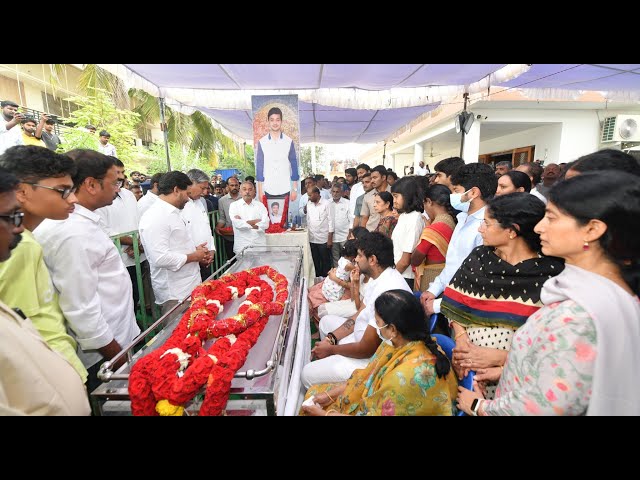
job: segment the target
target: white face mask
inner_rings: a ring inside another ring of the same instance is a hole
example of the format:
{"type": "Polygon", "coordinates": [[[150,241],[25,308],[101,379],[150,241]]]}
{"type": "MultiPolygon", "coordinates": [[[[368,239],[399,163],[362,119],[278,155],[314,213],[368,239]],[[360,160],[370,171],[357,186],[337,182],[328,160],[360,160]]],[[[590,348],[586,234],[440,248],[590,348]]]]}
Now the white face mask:
{"type": "Polygon", "coordinates": [[[471,200],[468,200],[465,202],[462,201],[462,196],[467,193],[468,193],[472,190],[470,189],[465,192],[461,193],[453,193],[449,195],[449,202],[453,208],[462,212],[468,212],[471,205],[471,200]]]}
{"type": "Polygon", "coordinates": [[[381,329],[387,327],[386,323],[383,327],[378,327],[375,321],[375,319],[372,319],[369,323],[369,325],[373,327],[376,330],[377,334],[382,341],[391,346],[393,346],[391,339],[387,339],[383,337],[381,333],[381,329]]]}

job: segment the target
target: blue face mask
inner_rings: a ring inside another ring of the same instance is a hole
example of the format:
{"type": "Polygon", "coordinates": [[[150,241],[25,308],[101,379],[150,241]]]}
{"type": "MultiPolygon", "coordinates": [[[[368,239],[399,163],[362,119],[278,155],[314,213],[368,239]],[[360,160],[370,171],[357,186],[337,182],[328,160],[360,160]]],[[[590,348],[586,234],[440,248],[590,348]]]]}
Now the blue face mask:
{"type": "Polygon", "coordinates": [[[471,189],[467,191],[462,193],[456,193],[450,194],[450,203],[453,208],[460,211],[464,212],[468,212],[470,205],[470,200],[463,202],[462,200],[462,196],[470,192],[471,189]]]}

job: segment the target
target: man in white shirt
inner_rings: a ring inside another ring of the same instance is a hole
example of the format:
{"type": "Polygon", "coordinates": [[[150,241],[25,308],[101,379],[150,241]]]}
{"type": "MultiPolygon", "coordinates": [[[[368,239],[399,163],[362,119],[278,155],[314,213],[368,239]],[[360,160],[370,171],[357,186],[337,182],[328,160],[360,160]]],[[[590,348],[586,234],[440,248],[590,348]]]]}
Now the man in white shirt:
{"type": "MultiPolygon", "coordinates": [[[[109,237],[138,230],[139,217],[136,198],[132,192],[121,186],[112,204],[98,209],[94,212],[100,216],[101,227],[109,237]]],[[[139,293],[132,236],[120,236],[120,242],[122,249],[121,258],[129,274],[132,284],[134,308],[138,306],[140,295],[139,293]]],[[[141,273],[148,285],[144,288],[145,298],[145,309],[151,305],[150,300],[151,293],[149,284],[149,266],[138,236],[139,258],[141,273]]],[[[119,184],[124,185],[124,175],[125,165],[116,158],[115,162],[119,184]]]]}
{"type": "Polygon", "coordinates": [[[439,313],[441,300],[435,298],[441,295],[462,263],[474,248],[483,244],[482,235],[477,231],[483,219],[487,201],[493,197],[497,189],[497,178],[490,165],[478,163],[471,163],[462,167],[451,179],[454,192],[451,196],[451,204],[453,208],[462,211],[457,216],[457,224],[448,247],[444,269],[421,296],[421,301],[426,312],[439,313]]]}
{"type": "Polygon", "coordinates": [[[190,295],[194,288],[201,283],[199,263],[207,261],[208,249],[206,242],[196,245],[180,213],[189,199],[187,190],[193,183],[186,174],[178,171],[171,171],[162,176],[159,185],[159,199],[145,213],[141,219],[139,227],[141,238],[150,264],[152,284],[156,303],[161,306],[162,314],[166,313],[178,303],[190,295]]]}
{"type": "Polygon", "coordinates": [[[348,319],[332,315],[327,315],[321,319],[319,328],[322,341],[317,343],[312,352],[318,359],[307,364],[302,371],[302,382],[307,389],[312,384],[342,382],[347,380],[356,368],[364,368],[368,363],[371,356],[376,350],[380,341],[375,329],[368,324],[375,316],[374,304],[379,295],[387,291],[397,289],[411,292],[405,280],[394,268],[393,247],[392,240],[378,232],[364,234],[358,241],[358,255],[356,259],[358,267],[352,271],[351,279],[358,279],[361,273],[370,276],[372,284],[368,287],[361,310],[348,319]]]}
{"type": "Polygon", "coordinates": [[[20,124],[25,118],[24,114],[17,112],[19,106],[14,102],[7,100],[5,100],[0,103],[2,110],[2,118],[0,118],[0,156],[7,149],[13,146],[24,145],[23,138],[20,124]]]}
{"type": "Polygon", "coordinates": [[[208,215],[207,207],[203,197],[208,190],[209,178],[203,170],[195,169],[187,171],[187,175],[193,183],[187,192],[189,199],[181,212],[181,216],[186,223],[192,238],[196,245],[206,244],[208,252],[206,260],[201,263],[201,278],[204,282],[211,274],[211,265],[215,252],[215,246],[208,215]]]}
{"type": "Polygon", "coordinates": [[[143,197],[137,202],[138,215],[140,219],[142,216],[154,202],[158,200],[158,185],[163,173],[156,173],[151,177],[150,182],[151,187],[143,197]]]}
{"type": "Polygon", "coordinates": [[[234,234],[234,254],[240,254],[244,248],[250,245],[261,246],[266,246],[265,230],[269,227],[269,216],[266,208],[262,203],[255,200],[255,187],[251,181],[245,181],[241,184],[240,193],[242,200],[231,203],[229,207],[229,216],[232,223],[234,234]]]}
{"type": "Polygon", "coordinates": [[[110,138],[110,134],[106,130],[102,130],[99,135],[99,141],[98,150],[99,152],[109,156],[117,157],[115,146],[109,143],[110,138]]]}
{"type": "Polygon", "coordinates": [[[429,167],[425,167],[425,163],[424,161],[420,161],[416,170],[416,175],[420,176],[424,176],[431,172],[430,171],[428,168],[429,167]]]}
{"type": "Polygon", "coordinates": [[[59,304],[80,346],[79,356],[89,373],[87,385],[90,392],[101,384],[96,375],[103,360],[110,360],[134,339],[140,332],[135,316],[130,278],[115,245],[100,226],[100,216],[94,211],[112,203],[120,187],[114,159],[92,150],[73,150],[65,154],[75,161],[77,168],[74,183],[77,188],[76,195],[78,201],[72,214],[65,221],[45,220],[33,231],[36,240],[42,245],[45,262],[51,274],[52,281],[59,294],[59,304]]]}
{"type": "Polygon", "coordinates": [[[317,180],[311,176],[304,179],[304,193],[301,197],[299,203],[299,214],[301,218],[306,218],[307,210],[307,206],[309,199],[308,193],[307,193],[309,189],[317,186],[317,180]]]}
{"type": "Polygon", "coordinates": [[[333,236],[330,232],[330,206],[329,202],[321,198],[319,187],[312,187],[308,189],[309,202],[307,205],[307,223],[309,235],[310,248],[313,259],[316,275],[326,277],[331,266],[331,252],[333,240],[333,236]]]}
{"type": "Polygon", "coordinates": [[[331,251],[332,255],[333,267],[337,267],[340,256],[341,250],[347,239],[349,230],[351,224],[349,218],[349,201],[342,197],[342,189],[340,185],[336,185],[331,188],[332,200],[330,203],[331,210],[330,214],[329,233],[332,237],[332,247],[331,251]]]}
{"type": "Polygon", "coordinates": [[[370,167],[364,163],[357,166],[356,170],[358,179],[358,183],[354,184],[351,188],[349,202],[350,219],[352,226],[355,219],[355,214],[356,202],[359,197],[365,193],[364,188],[362,183],[362,179],[365,174],[370,172],[370,167]]]}

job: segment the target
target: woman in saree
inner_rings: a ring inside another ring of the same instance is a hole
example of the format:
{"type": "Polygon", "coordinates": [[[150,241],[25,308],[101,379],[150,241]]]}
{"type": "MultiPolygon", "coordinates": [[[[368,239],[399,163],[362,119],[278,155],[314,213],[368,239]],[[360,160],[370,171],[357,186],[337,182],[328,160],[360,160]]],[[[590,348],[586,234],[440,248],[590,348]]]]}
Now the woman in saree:
{"type": "Polygon", "coordinates": [[[516,333],[494,400],[485,399],[478,388],[475,392],[460,388],[459,407],[467,413],[477,415],[640,415],[640,329],[640,238],[632,227],[640,221],[640,178],[627,172],[599,171],[592,173],[585,173],[555,185],[550,192],[546,215],[534,229],[541,235],[543,253],[563,258],[567,264],[562,273],[545,282],[541,294],[544,307],[531,316],[516,333]]]}
{"type": "Polygon", "coordinates": [[[457,211],[452,208],[450,202],[450,191],[446,186],[435,184],[426,189],[424,201],[424,209],[431,221],[423,230],[419,243],[412,253],[411,258],[411,264],[415,269],[414,291],[425,291],[429,285],[440,273],[444,269],[446,255],[449,243],[456,225],[456,217],[457,211]]]}
{"type": "Polygon", "coordinates": [[[545,206],[541,200],[527,193],[514,193],[496,197],[489,201],[480,230],[484,245],[476,248],[464,261],[443,293],[441,312],[450,322],[456,346],[453,351],[453,366],[461,379],[471,370],[476,371],[478,381],[486,382],[487,398],[493,398],[497,384],[494,379],[500,374],[510,348],[514,332],[526,322],[527,318],[542,307],[540,295],[544,282],[563,271],[563,261],[554,257],[546,257],[540,254],[540,237],[533,231],[536,224],[544,217],[545,206]]]}
{"type": "Polygon", "coordinates": [[[378,297],[375,302],[375,316],[369,323],[377,332],[382,341],[366,368],[355,371],[347,382],[339,384],[322,384],[312,386],[306,394],[307,404],[302,407],[304,414],[312,416],[336,416],[343,415],[366,416],[381,416],[454,415],[456,411],[454,406],[457,388],[457,381],[450,367],[449,361],[428,332],[427,322],[419,300],[409,292],[402,290],[389,290],[378,297]]]}
{"type": "Polygon", "coordinates": [[[391,237],[398,220],[398,215],[393,208],[393,197],[389,192],[383,191],[375,194],[374,205],[374,209],[380,216],[380,221],[375,231],[381,233],[391,239],[391,237]]]}

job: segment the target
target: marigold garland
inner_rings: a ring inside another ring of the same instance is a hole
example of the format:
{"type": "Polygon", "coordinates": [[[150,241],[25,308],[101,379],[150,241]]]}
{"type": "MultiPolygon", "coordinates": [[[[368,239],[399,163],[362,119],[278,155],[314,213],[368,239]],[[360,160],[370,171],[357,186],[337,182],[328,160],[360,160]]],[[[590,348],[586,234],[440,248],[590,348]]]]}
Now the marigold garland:
{"type": "Polygon", "coordinates": [[[129,391],[133,416],[182,415],[184,405],[189,401],[206,385],[205,398],[198,415],[220,415],[228,400],[231,383],[237,370],[243,365],[250,350],[257,341],[270,316],[282,314],[287,295],[288,283],[286,278],[271,267],[261,266],[252,269],[226,275],[218,279],[205,282],[192,291],[192,303],[164,345],[138,360],[133,366],[129,379],[129,391]],[[223,305],[232,299],[246,295],[247,297],[234,316],[219,320],[215,319],[224,309],[223,305]],[[259,277],[264,274],[275,283],[275,299],[272,286],[259,277]],[[204,342],[211,339],[216,339],[207,351],[203,348],[204,342]]]}

